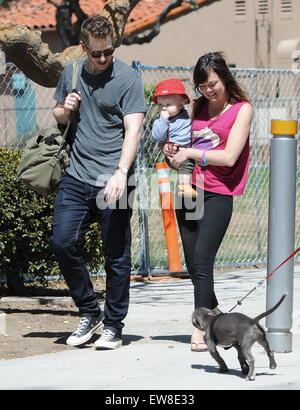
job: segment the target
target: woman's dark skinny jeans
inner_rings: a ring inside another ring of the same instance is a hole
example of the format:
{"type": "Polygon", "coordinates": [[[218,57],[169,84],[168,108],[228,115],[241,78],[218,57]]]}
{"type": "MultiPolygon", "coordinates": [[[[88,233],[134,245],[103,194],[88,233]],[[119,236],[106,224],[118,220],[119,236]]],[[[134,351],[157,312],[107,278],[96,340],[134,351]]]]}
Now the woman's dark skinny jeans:
{"type": "Polygon", "coordinates": [[[194,286],[194,298],[195,308],[202,307],[214,309],[218,304],[214,289],[213,269],[216,255],[231,219],[233,204],[233,197],[229,195],[224,195],[206,191],[202,192],[198,197],[198,208],[202,206],[202,217],[193,219],[187,219],[188,214],[191,216],[190,212],[185,210],[186,206],[180,201],[176,200],[176,214],[182,241],[185,259],[188,271],[194,286]]]}

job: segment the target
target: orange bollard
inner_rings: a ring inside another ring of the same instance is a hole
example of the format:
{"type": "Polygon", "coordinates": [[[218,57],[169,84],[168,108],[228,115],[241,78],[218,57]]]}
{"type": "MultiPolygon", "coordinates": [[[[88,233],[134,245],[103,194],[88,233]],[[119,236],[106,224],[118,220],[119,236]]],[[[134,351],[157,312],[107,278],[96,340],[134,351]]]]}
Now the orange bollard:
{"type": "Polygon", "coordinates": [[[174,210],[173,199],[171,189],[170,179],[169,172],[169,168],[166,162],[156,163],[157,174],[159,186],[160,197],[164,229],[166,241],[168,257],[169,271],[182,271],[181,257],[180,252],[178,236],[176,228],[176,219],[174,210]]]}

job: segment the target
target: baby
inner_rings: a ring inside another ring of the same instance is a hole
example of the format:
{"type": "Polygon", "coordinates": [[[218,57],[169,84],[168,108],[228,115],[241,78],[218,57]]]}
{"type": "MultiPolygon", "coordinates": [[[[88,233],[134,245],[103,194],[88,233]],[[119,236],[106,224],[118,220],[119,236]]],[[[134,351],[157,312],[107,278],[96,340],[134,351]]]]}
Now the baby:
{"type": "MultiPolygon", "coordinates": [[[[191,121],[184,104],[190,104],[190,99],[186,93],[184,85],[179,79],[173,78],[162,81],[156,85],[152,101],[159,106],[160,117],[153,122],[152,135],[155,140],[160,143],[173,143],[178,146],[189,147],[191,143],[191,121]]],[[[193,198],[197,196],[197,191],[191,186],[191,179],[194,167],[194,161],[190,160],[185,160],[178,169],[179,176],[178,195],[185,197],[193,198]]],[[[169,165],[171,166],[170,161],[166,159],[169,165]]]]}

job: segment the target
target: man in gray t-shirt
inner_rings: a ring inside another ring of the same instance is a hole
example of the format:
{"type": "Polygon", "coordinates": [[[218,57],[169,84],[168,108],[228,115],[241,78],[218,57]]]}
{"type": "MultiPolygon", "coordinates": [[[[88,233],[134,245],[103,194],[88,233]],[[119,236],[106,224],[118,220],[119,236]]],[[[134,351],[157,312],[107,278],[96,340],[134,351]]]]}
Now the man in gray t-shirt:
{"type": "Polygon", "coordinates": [[[70,138],[72,146],[70,164],[60,183],[55,201],[53,223],[53,249],[64,277],[70,289],[71,294],[80,311],[81,317],[78,328],[67,340],[67,344],[74,346],[86,343],[97,329],[105,325],[100,339],[95,342],[96,349],[113,349],[122,345],[121,337],[124,319],[128,310],[131,263],[130,258],[131,242],[130,219],[132,211],[129,204],[124,206],[130,190],[127,185],[132,169],[145,110],[143,86],[140,76],[133,69],[114,57],[113,31],[109,20],[102,16],[97,15],[87,19],[83,24],[81,30],[81,44],[88,57],[79,61],[79,72],[76,90],[72,90],[72,64],[67,66],[61,76],[54,97],[57,102],[53,112],[58,123],[66,124],[74,111],[70,138]],[[101,226],[106,275],[106,297],[104,313],[100,309],[87,268],[80,252],[79,244],[90,225],[97,218],[101,226]]]}
{"type": "MultiPolygon", "coordinates": [[[[80,97],[80,107],[76,114],[71,128],[73,140],[70,167],[66,170],[68,174],[81,181],[93,185],[99,185],[99,175],[113,175],[119,163],[124,139],[124,128],[123,117],[139,112],[144,110],[144,99],[142,82],[137,72],[118,59],[114,59],[111,65],[103,72],[92,74],[87,70],[87,58],[79,61],[79,74],[78,89],[80,97]]],[[[63,106],[66,95],[72,93],[71,79],[72,75],[72,65],[68,65],[63,72],[53,98],[63,106]]]]}

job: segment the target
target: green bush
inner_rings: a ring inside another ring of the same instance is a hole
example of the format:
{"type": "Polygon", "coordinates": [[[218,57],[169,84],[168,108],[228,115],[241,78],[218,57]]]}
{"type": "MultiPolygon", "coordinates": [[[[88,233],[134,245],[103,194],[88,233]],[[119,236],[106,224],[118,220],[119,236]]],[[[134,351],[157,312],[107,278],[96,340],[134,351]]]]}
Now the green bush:
{"type": "Polygon", "coordinates": [[[151,99],[154,93],[155,87],[155,83],[151,84],[145,85],[144,86],[145,101],[148,105],[149,104],[151,103],[151,99]]]}
{"type": "MultiPolygon", "coordinates": [[[[22,277],[40,277],[59,274],[59,269],[50,248],[51,224],[53,208],[54,196],[45,197],[36,193],[16,179],[16,174],[21,154],[21,150],[15,150],[0,148],[0,271],[1,275],[17,274],[22,277]]],[[[83,245],[83,252],[87,263],[92,272],[97,272],[102,263],[101,237],[98,224],[93,224],[86,236],[83,245]]]]}

